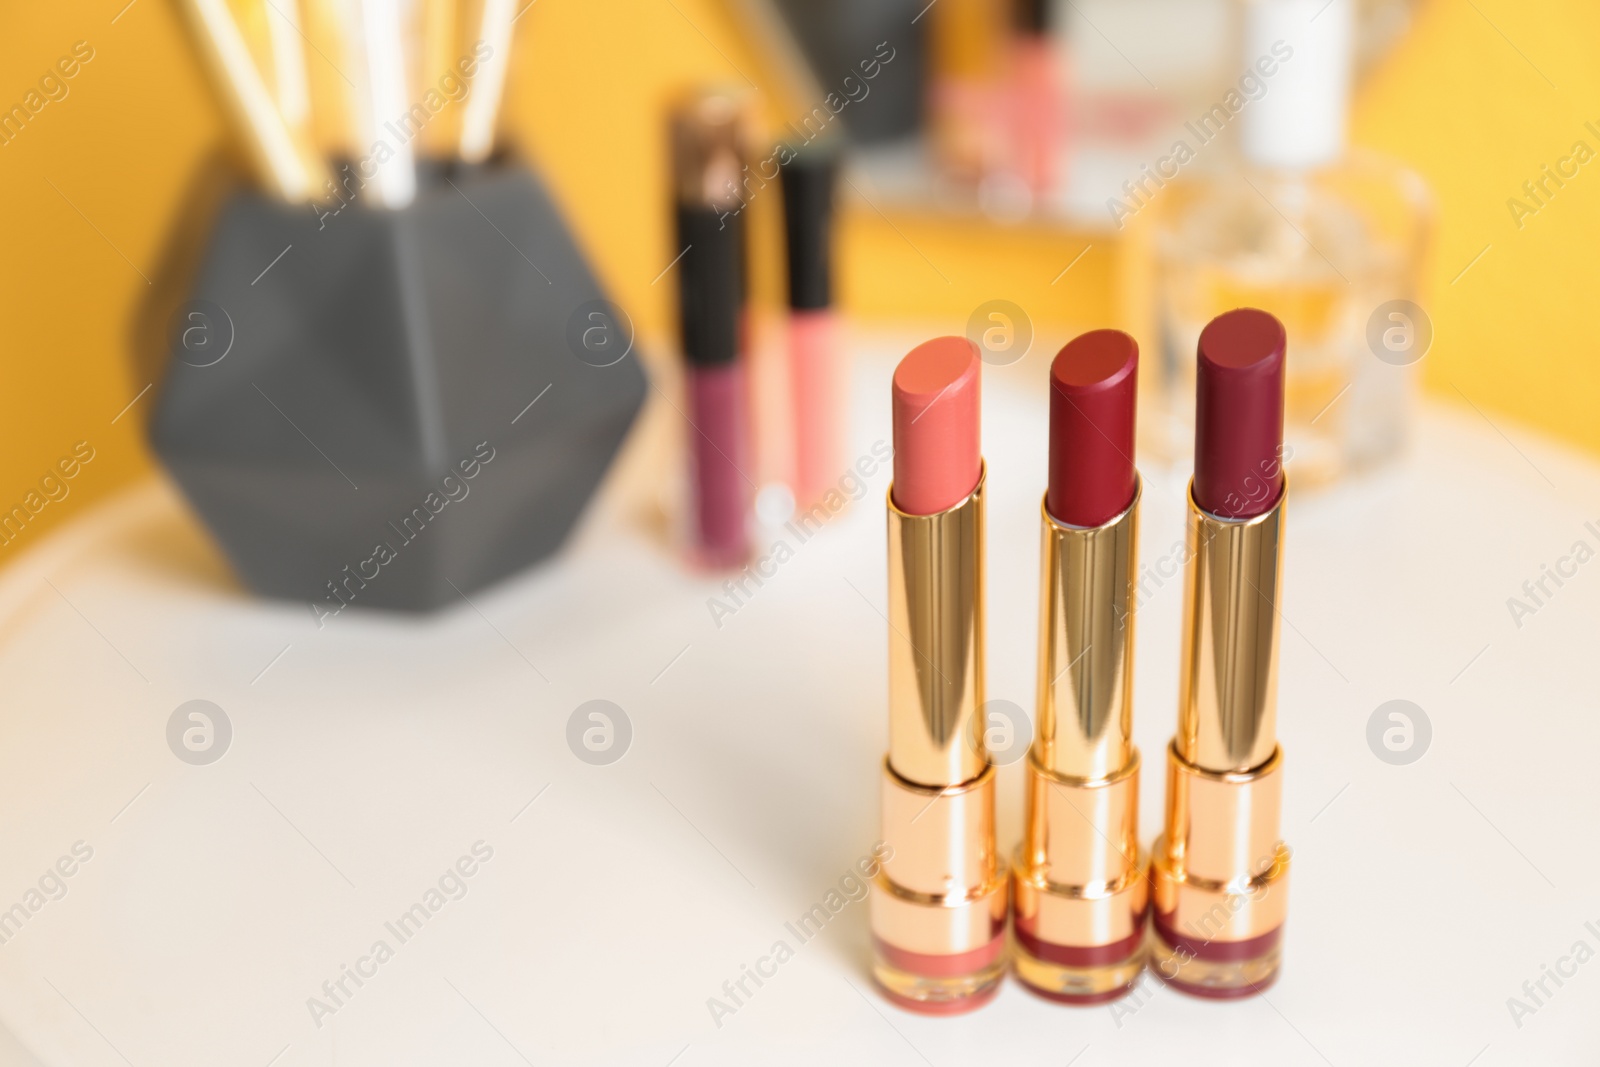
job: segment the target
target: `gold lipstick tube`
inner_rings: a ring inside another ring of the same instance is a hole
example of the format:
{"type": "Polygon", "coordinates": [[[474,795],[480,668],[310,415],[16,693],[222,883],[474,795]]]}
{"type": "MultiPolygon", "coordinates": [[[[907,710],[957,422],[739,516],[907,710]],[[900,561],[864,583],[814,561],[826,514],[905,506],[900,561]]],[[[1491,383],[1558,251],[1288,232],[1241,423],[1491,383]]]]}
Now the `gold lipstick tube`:
{"type": "Polygon", "coordinates": [[[1276,506],[1250,519],[1224,519],[1201,510],[1190,493],[1178,731],[1168,751],[1165,833],[1154,845],[1149,873],[1153,901],[1152,964],[1169,983],[1197,995],[1221,998],[1250,996],[1274,980],[1279,966],[1281,933],[1286,914],[1290,850],[1279,837],[1282,759],[1275,732],[1282,532],[1287,482],[1276,506]]]}
{"type": "Polygon", "coordinates": [[[1025,833],[1014,860],[1014,966],[1019,979],[1047,998],[1080,1004],[1108,1001],[1126,993],[1141,972],[1148,887],[1138,852],[1139,753],[1131,741],[1133,639],[1139,489],[1126,510],[1098,527],[1074,527],[1056,521],[1042,505],[1038,731],[1028,758],[1025,833]]]}
{"type": "Polygon", "coordinates": [[[874,977],[890,997],[905,1008],[945,1015],[978,1007],[995,993],[1003,976],[1007,877],[996,853],[994,809],[995,773],[988,760],[980,711],[984,698],[984,484],[982,475],[975,490],[960,503],[932,515],[910,515],[888,500],[890,746],[882,774],[882,840],[893,849],[873,883],[870,901],[874,977]]]}

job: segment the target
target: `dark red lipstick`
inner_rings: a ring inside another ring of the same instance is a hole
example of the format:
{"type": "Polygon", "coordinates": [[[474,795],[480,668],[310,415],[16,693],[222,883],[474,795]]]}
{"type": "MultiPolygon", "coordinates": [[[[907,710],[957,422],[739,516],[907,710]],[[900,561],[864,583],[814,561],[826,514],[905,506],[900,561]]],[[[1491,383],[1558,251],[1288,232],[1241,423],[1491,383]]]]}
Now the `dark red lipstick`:
{"type": "Polygon", "coordinates": [[[1203,510],[1223,518],[1251,518],[1272,510],[1283,490],[1283,428],[1286,333],[1281,323],[1267,312],[1243,307],[1216,317],[1201,332],[1198,347],[1195,465],[1193,493],[1196,504],[1203,510]]]}
{"type": "Polygon", "coordinates": [[[1020,981],[1044,998],[1081,1005],[1105,1002],[1127,993],[1142,972],[1148,893],[1138,846],[1139,754],[1132,740],[1132,674],[1140,481],[1133,462],[1138,347],[1130,336],[1112,329],[1083,334],[1061,349],[1051,367],[1049,487],[1042,505],[1037,725],[1026,768],[1025,829],[1013,863],[1014,968],[1020,981]]]}
{"type": "Polygon", "coordinates": [[[1137,483],[1134,459],[1138,346],[1132,337],[1118,330],[1103,329],[1082,334],[1060,350],[1051,368],[1049,480],[1046,508],[1057,521],[1083,527],[1100,526],[1126,509],[1133,499],[1137,483]]]}

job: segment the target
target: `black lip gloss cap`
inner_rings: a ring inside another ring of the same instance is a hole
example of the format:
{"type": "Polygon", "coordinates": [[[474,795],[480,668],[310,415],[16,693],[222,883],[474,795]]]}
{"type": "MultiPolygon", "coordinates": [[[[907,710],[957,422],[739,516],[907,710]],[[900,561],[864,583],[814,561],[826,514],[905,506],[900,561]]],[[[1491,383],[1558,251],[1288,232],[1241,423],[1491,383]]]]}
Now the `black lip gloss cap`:
{"type": "Polygon", "coordinates": [[[681,333],[683,357],[690,365],[705,367],[728,365],[738,357],[740,313],[744,300],[744,228],[742,214],[711,206],[680,203],[677,207],[677,232],[680,246],[686,249],[679,264],[681,333]]]}
{"type": "Polygon", "coordinates": [[[790,308],[797,310],[823,309],[831,306],[832,274],[832,242],[834,191],[838,167],[837,146],[821,144],[803,147],[781,169],[787,251],[789,298],[790,308]]]}
{"type": "Polygon", "coordinates": [[[1051,31],[1050,5],[1049,0],[1014,0],[1013,19],[1016,32],[1025,36],[1043,36],[1051,31]]]}

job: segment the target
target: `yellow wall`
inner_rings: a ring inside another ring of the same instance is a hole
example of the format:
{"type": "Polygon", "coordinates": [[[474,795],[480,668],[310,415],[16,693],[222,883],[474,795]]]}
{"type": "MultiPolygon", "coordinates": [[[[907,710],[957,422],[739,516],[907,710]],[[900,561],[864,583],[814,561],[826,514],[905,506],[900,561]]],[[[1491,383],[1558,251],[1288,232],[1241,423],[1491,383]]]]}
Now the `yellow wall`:
{"type": "Polygon", "coordinates": [[[1591,0],[1472,0],[1435,0],[1362,99],[1354,129],[1356,140],[1409,161],[1431,182],[1439,202],[1440,226],[1433,268],[1431,314],[1436,330],[1434,349],[1424,363],[1424,380],[1433,391],[1459,403],[1458,390],[1485,411],[1500,412],[1591,449],[1600,449],[1600,311],[1595,253],[1600,246],[1600,135],[1583,128],[1589,120],[1600,130],[1600,69],[1592,46],[1600,37],[1600,7],[1591,0]],[[1535,215],[1516,225],[1506,203],[1547,164],[1554,166],[1581,138],[1597,155],[1535,215]],[[1461,275],[1487,245],[1490,250],[1461,275]]]}
{"type": "MultiPolygon", "coordinates": [[[[80,506],[151,467],[142,434],[150,393],[113,425],[112,420],[152,377],[133,365],[128,338],[171,229],[207,211],[191,180],[229,137],[170,0],[76,0],[72,3],[6,4],[0,23],[0,104],[8,108],[81,39],[95,55],[0,154],[4,249],[0,257],[0,511],[11,506],[82,439],[97,456],[11,547],[0,548],[0,564],[80,506]]],[[[1590,164],[1519,230],[1504,202],[1581,138],[1600,152],[1600,136],[1583,129],[1585,119],[1600,125],[1600,69],[1587,54],[1600,35],[1600,12],[1587,0],[1436,2],[1362,98],[1355,123],[1356,140],[1407,160],[1433,183],[1442,209],[1432,302],[1436,346],[1424,365],[1430,387],[1600,449],[1600,421],[1588,413],[1600,398],[1591,259],[1600,231],[1600,160],[1590,164]],[[1450,281],[1487,244],[1491,250],[1453,285],[1450,281]]],[[[661,338],[670,326],[672,286],[652,282],[675,254],[667,228],[661,108],[672,92],[696,80],[765,81],[767,68],[742,40],[716,0],[541,0],[526,13],[507,106],[515,137],[547,178],[605,281],[648,338],[661,338]]],[[[1061,321],[1086,323],[1117,316],[1115,280],[1126,267],[1115,245],[1097,245],[1059,286],[1049,281],[1086,243],[1069,235],[1012,233],[998,267],[985,230],[968,223],[889,222],[857,200],[843,220],[842,302],[856,313],[946,319],[955,330],[978,302],[1001,294],[1026,306],[1059,308],[1061,321]]],[[[763,267],[762,291],[774,292],[774,273],[763,267]]]]}
{"type": "Polygon", "coordinates": [[[67,82],[68,96],[49,103],[8,143],[0,145],[0,480],[0,511],[15,505],[80,440],[89,441],[96,458],[72,480],[70,496],[46,506],[18,539],[0,550],[0,562],[14,556],[72,511],[148,468],[139,413],[148,406],[149,394],[127,415],[111,422],[147,382],[135,380],[127,354],[132,311],[150,288],[147,283],[191,166],[222,129],[166,4],[141,0],[112,25],[123,0],[64,4],[8,4],[0,19],[0,109],[10,110],[80,40],[93,49],[93,57],[67,82]]]}

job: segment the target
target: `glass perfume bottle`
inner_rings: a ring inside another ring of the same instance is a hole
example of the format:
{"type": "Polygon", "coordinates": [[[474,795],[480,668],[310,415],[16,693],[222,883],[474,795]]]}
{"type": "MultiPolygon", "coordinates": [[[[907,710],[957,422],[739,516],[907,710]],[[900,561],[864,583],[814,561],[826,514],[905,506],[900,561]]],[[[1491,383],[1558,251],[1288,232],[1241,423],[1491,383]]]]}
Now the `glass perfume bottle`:
{"type": "Polygon", "coordinates": [[[1162,385],[1157,442],[1169,461],[1182,461],[1192,449],[1196,346],[1201,328],[1216,315],[1239,306],[1259,307],[1279,317],[1288,332],[1286,454],[1302,487],[1325,483],[1395,455],[1404,445],[1416,360],[1423,356],[1429,331],[1419,305],[1420,261],[1432,213],[1422,180],[1384,158],[1346,150],[1344,133],[1350,74],[1353,0],[1335,0],[1318,14],[1324,0],[1253,0],[1244,5],[1242,63],[1258,75],[1259,97],[1239,96],[1240,164],[1171,192],[1155,240],[1162,385]],[[1407,336],[1411,349],[1377,348],[1371,340],[1375,321],[1377,337],[1407,336]]]}

